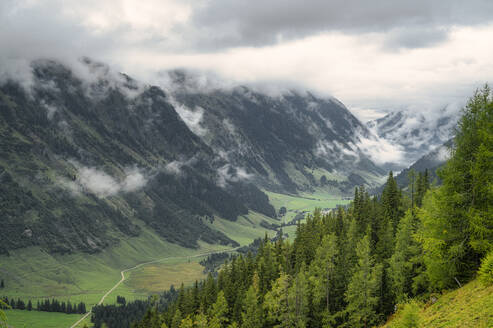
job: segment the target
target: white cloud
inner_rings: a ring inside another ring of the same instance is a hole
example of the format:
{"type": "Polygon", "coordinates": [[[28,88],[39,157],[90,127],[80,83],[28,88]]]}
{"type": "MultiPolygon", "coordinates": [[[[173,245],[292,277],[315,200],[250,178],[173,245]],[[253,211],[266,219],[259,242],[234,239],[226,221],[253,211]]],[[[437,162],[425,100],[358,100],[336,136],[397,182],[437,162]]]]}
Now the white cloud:
{"type": "Polygon", "coordinates": [[[254,176],[248,173],[244,168],[240,167],[235,167],[230,164],[226,164],[217,170],[217,178],[216,182],[219,187],[225,188],[229,182],[237,182],[250,179],[254,176]]]}
{"type": "Polygon", "coordinates": [[[358,146],[364,154],[368,156],[372,161],[378,165],[389,163],[397,163],[402,164],[405,160],[405,153],[400,145],[391,143],[385,139],[377,137],[373,135],[367,138],[360,135],[358,146]]]}
{"type": "Polygon", "coordinates": [[[71,162],[77,169],[76,179],[73,182],[65,178],[60,178],[59,181],[60,185],[74,194],[79,194],[83,192],[86,192],[94,194],[98,197],[103,198],[115,195],[122,192],[133,192],[141,189],[148,183],[148,178],[138,167],[128,167],[124,169],[124,174],[123,178],[116,178],[105,172],[97,168],[84,166],[76,162],[71,162]]]}
{"type": "Polygon", "coordinates": [[[180,116],[181,118],[192,132],[199,136],[205,136],[207,133],[207,129],[202,126],[202,120],[204,113],[204,109],[198,106],[196,106],[193,110],[184,105],[173,101],[172,103],[176,111],[180,116]]]}
{"type": "Polygon", "coordinates": [[[215,31],[206,28],[224,27],[207,8],[216,8],[219,3],[212,1],[149,0],[145,1],[117,0],[102,1],[22,0],[4,0],[0,5],[0,44],[9,46],[0,47],[0,76],[20,78],[26,86],[31,85],[28,62],[39,57],[59,59],[68,64],[85,55],[104,61],[144,81],[155,81],[155,71],[180,67],[216,72],[224,79],[235,83],[294,84],[337,97],[351,108],[378,110],[397,110],[414,103],[425,109],[433,105],[444,105],[470,96],[475,88],[485,82],[493,80],[493,46],[488,41],[493,33],[490,15],[486,15],[492,4],[476,1],[472,4],[455,1],[453,7],[439,2],[434,7],[425,1],[414,4],[395,2],[388,6],[363,4],[351,1],[330,3],[328,8],[338,8],[350,16],[340,15],[338,10],[318,10],[326,5],[319,1],[301,8],[298,2],[283,3],[281,12],[279,2],[270,3],[266,9],[247,4],[244,11],[239,11],[235,4],[229,4],[221,15],[238,21],[231,21],[233,29],[224,31],[223,37],[244,37],[234,46],[226,48],[214,42],[216,34],[204,39],[209,44],[186,46],[197,41],[197,37],[215,31]],[[248,33],[258,27],[270,32],[269,42],[255,41],[261,35],[248,33]],[[431,34],[413,19],[447,26],[435,28],[431,34]],[[313,22],[299,17],[300,9],[313,17],[313,22]],[[291,23],[298,25],[302,33],[289,33],[291,23]],[[212,16],[194,21],[197,12],[206,13],[212,16]],[[197,33],[201,22],[207,25],[204,33],[197,33]],[[395,44],[389,50],[389,42],[395,44]],[[451,7],[450,11],[441,9],[451,7]],[[274,21],[268,17],[279,18],[274,21]]]}

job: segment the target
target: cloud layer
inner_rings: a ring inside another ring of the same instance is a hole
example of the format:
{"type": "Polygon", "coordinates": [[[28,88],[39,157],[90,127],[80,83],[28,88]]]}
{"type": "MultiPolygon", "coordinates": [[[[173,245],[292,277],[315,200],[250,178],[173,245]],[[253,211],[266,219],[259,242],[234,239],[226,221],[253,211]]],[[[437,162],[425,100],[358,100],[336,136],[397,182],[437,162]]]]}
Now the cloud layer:
{"type": "Polygon", "coordinates": [[[0,44],[0,78],[7,76],[19,78],[28,74],[26,63],[39,57],[54,58],[71,64],[82,56],[89,56],[103,61],[144,81],[159,81],[156,71],[181,67],[215,72],[231,83],[255,83],[270,85],[281,82],[294,84],[339,98],[351,108],[358,108],[363,118],[365,110],[389,111],[415,105],[416,109],[442,106],[469,96],[476,87],[493,79],[493,46],[488,41],[493,33],[493,2],[486,0],[399,1],[383,0],[371,1],[343,0],[302,2],[291,0],[257,1],[191,0],[110,0],[106,1],[44,0],[5,0],[0,3],[0,44]]]}

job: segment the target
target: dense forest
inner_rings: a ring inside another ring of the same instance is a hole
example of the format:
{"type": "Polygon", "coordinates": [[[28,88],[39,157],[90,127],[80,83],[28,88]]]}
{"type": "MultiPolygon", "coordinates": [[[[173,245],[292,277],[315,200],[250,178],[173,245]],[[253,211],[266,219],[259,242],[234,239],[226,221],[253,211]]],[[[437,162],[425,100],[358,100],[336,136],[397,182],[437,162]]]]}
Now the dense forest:
{"type": "Polygon", "coordinates": [[[9,300],[8,296],[1,299],[3,303],[0,303],[0,309],[14,309],[32,311],[58,312],[62,313],[71,314],[82,314],[86,313],[86,306],[84,302],[76,303],[73,304],[69,301],[60,301],[56,299],[47,299],[40,301],[42,302],[38,301],[35,307],[30,299],[27,303],[24,300],[20,299],[15,300],[13,297],[9,300]]]}
{"type": "Polygon", "coordinates": [[[197,327],[369,327],[383,323],[396,307],[414,297],[425,298],[440,290],[459,287],[479,274],[481,280],[492,283],[493,268],[493,237],[493,95],[487,85],[472,97],[464,109],[456,131],[451,151],[451,158],[439,172],[442,186],[431,186],[425,173],[410,173],[410,186],[405,190],[399,189],[391,172],[381,196],[371,197],[364,188],[356,188],[353,203],[349,208],[323,215],[318,210],[298,224],[295,241],[291,243],[281,238],[273,242],[266,238],[261,244],[256,255],[240,255],[224,265],[215,280],[210,274],[207,280],[188,289],[180,288],[177,300],[163,311],[151,306],[141,321],[134,327],[169,327],[174,328],[197,327]]]}

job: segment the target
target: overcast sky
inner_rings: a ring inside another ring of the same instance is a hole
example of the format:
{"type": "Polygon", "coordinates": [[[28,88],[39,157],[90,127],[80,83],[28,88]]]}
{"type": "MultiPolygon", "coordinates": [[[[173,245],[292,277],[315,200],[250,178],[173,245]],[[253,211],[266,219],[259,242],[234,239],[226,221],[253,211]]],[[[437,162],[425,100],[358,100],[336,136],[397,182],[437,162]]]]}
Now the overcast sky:
{"type": "Polygon", "coordinates": [[[88,56],[105,62],[143,81],[153,81],[157,71],[179,67],[215,73],[227,81],[265,85],[294,85],[338,98],[364,120],[377,116],[383,111],[408,108],[424,112],[440,108],[447,104],[460,102],[469,96],[475,88],[486,82],[493,82],[493,0],[416,0],[412,1],[384,0],[363,1],[347,0],[298,1],[292,0],[175,0],[73,0],[0,0],[0,66],[11,71],[15,64],[42,57],[71,61],[82,56],[88,56]]]}

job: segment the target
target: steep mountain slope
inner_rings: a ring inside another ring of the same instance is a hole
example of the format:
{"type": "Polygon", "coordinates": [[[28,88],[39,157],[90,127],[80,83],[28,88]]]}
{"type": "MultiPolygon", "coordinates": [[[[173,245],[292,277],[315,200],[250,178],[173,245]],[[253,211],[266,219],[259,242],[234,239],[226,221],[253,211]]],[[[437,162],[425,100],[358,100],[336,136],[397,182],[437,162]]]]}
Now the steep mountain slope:
{"type": "Polygon", "coordinates": [[[37,245],[50,252],[66,253],[75,250],[94,252],[118,242],[119,236],[137,236],[140,230],[133,220],[140,219],[169,241],[188,247],[196,247],[199,239],[210,243],[237,244],[223,234],[208,227],[203,220],[212,220],[216,216],[231,220],[248,213],[249,207],[272,217],[276,214],[265,195],[254,186],[235,179],[224,179],[217,172],[224,164],[202,140],[189,130],[168,100],[168,96],[159,88],[140,85],[125,75],[114,74],[105,66],[86,59],[83,64],[86,76],[82,77],[60,64],[50,61],[33,62],[33,86],[26,91],[18,83],[11,81],[0,85],[0,215],[2,222],[0,251],[5,254],[11,249],[37,245]]]}
{"type": "Polygon", "coordinates": [[[409,182],[408,175],[410,170],[412,169],[416,172],[423,172],[428,169],[430,176],[430,181],[438,179],[436,172],[436,170],[446,163],[446,162],[450,157],[450,147],[453,140],[449,140],[449,141],[430,152],[422,157],[414,163],[408,168],[401,171],[395,178],[398,185],[403,188],[408,186],[409,182]]]}
{"type": "Polygon", "coordinates": [[[357,146],[359,136],[371,134],[369,130],[362,124],[337,100],[317,97],[307,92],[290,91],[274,96],[243,87],[202,91],[189,87],[189,77],[181,71],[172,72],[173,86],[169,92],[155,86],[144,85],[123,74],[114,73],[105,65],[86,58],[74,68],[53,61],[41,60],[32,63],[32,79],[26,84],[9,80],[0,84],[0,214],[2,221],[0,252],[31,246],[39,246],[51,253],[67,253],[77,250],[95,252],[117,243],[122,237],[140,235],[142,221],[168,241],[187,247],[198,247],[199,240],[209,243],[237,244],[210,224],[217,217],[233,221],[253,211],[275,219],[276,213],[267,196],[259,188],[292,194],[323,189],[333,194],[346,195],[357,185],[377,186],[385,172],[368,159],[357,146]]]}
{"type": "Polygon", "coordinates": [[[345,193],[358,184],[373,185],[384,172],[367,158],[356,145],[356,137],[361,134],[369,134],[368,130],[338,100],[319,98],[308,92],[287,91],[274,96],[243,86],[226,89],[211,88],[206,90],[194,87],[194,77],[183,71],[173,71],[169,73],[173,82],[173,96],[177,110],[188,125],[203,141],[228,162],[227,170],[233,167],[246,174],[251,174],[254,181],[265,188],[272,190],[295,192],[299,190],[312,190],[316,187],[329,188],[345,193]]]}
{"type": "MultiPolygon", "coordinates": [[[[478,280],[474,280],[459,289],[447,292],[437,298],[436,303],[423,304],[421,310],[415,314],[418,323],[417,327],[455,327],[459,328],[469,327],[473,328],[480,327],[493,327],[493,314],[491,309],[493,308],[493,286],[483,286],[478,280]]],[[[383,327],[391,328],[404,327],[403,322],[403,310],[397,312],[383,327]]]]}
{"type": "Polygon", "coordinates": [[[452,106],[448,106],[437,112],[432,112],[425,114],[419,112],[405,111],[392,112],[381,118],[367,123],[368,129],[381,138],[393,145],[402,153],[402,157],[399,161],[386,163],[386,169],[400,170],[408,166],[412,163],[416,161],[422,156],[442,145],[452,137],[453,129],[459,117],[457,108],[452,106]]]}

